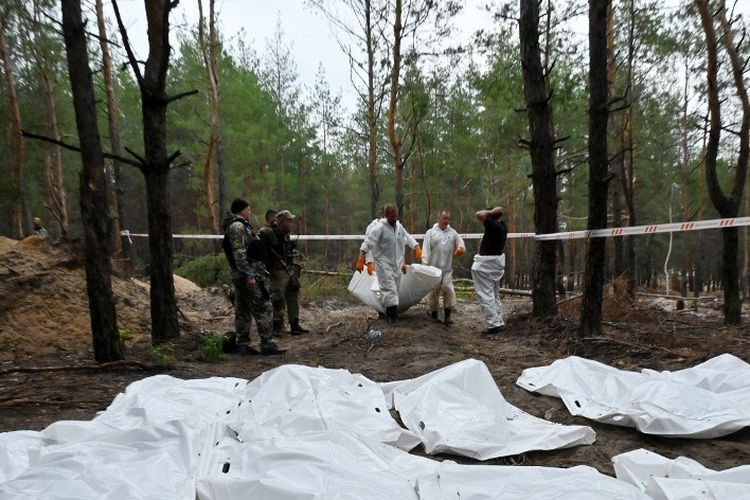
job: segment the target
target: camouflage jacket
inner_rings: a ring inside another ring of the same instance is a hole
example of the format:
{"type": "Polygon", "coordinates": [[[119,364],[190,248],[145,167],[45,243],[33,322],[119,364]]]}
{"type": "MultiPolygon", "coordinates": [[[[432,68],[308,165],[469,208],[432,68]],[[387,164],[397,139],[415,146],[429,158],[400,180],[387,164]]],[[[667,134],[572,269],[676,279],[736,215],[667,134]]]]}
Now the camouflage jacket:
{"type": "Polygon", "coordinates": [[[259,235],[267,250],[268,266],[274,265],[275,267],[284,266],[293,266],[296,253],[296,245],[291,239],[289,234],[284,234],[278,225],[273,225],[264,227],[260,230],[259,235]]]}
{"type": "Polygon", "coordinates": [[[263,243],[248,221],[241,217],[234,216],[224,221],[225,233],[223,245],[225,253],[233,271],[233,277],[262,275],[265,271],[264,261],[266,260],[266,252],[263,243]]]}

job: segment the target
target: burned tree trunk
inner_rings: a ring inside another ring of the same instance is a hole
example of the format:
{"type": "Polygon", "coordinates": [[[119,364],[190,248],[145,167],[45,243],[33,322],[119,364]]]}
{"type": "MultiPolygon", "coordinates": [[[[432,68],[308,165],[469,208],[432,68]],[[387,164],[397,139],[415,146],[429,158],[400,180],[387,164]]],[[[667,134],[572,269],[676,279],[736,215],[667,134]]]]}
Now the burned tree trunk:
{"type": "Polygon", "coordinates": [[[84,233],[87,289],[95,358],[100,363],[123,359],[111,284],[111,258],[112,250],[104,163],[99,134],[93,82],[88,57],[86,36],[82,19],[80,0],[62,0],[62,22],[78,132],[80,140],[82,167],[80,182],[80,203],[84,233]]]}
{"type": "MultiPolygon", "coordinates": [[[[611,0],[589,0],[589,136],[588,140],[589,162],[589,211],[587,228],[591,230],[605,228],[607,224],[608,171],[607,136],[609,109],[607,79],[607,11],[611,0]]],[[[601,329],[604,276],[606,253],[606,238],[591,238],[588,243],[585,268],[583,305],[580,318],[579,335],[586,337],[598,334],[601,329]]]]}
{"type": "MultiPolygon", "coordinates": [[[[557,176],[554,157],[554,132],[552,108],[550,102],[551,97],[546,73],[541,61],[541,52],[539,44],[539,3],[535,1],[520,0],[520,41],[525,100],[529,123],[530,140],[528,146],[531,155],[535,210],[534,215],[535,230],[538,235],[557,232],[557,176]]],[[[533,304],[533,315],[538,318],[549,318],[557,315],[555,295],[556,241],[536,241],[536,258],[534,263],[532,296],[533,304]]]]}
{"type": "MultiPolygon", "coordinates": [[[[722,29],[721,39],[730,61],[735,89],[742,104],[742,117],[739,135],[740,145],[732,190],[729,196],[725,194],[720,185],[717,170],[717,159],[722,125],[721,118],[721,104],[717,82],[718,64],[718,43],[712,15],[707,0],[695,0],[700,16],[705,36],[707,55],[707,63],[706,68],[710,117],[708,142],[705,157],[705,171],[709,197],[719,213],[724,218],[733,218],[737,216],[742,199],[750,155],[750,101],[744,81],[744,66],[737,51],[723,1],[719,3],[718,15],[722,29]]],[[[741,302],[739,286],[739,256],[738,229],[734,227],[726,227],[721,230],[723,241],[721,275],[724,291],[724,324],[737,325],[741,324],[741,302]]]]}

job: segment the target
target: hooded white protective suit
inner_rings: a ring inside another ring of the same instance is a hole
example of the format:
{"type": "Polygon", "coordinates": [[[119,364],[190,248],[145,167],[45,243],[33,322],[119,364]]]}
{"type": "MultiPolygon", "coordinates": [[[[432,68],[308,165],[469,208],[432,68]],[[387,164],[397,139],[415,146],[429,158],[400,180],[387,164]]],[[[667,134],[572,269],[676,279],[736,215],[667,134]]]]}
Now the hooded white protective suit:
{"type": "Polygon", "coordinates": [[[395,227],[390,225],[386,219],[382,218],[372,228],[367,235],[360,249],[368,255],[368,262],[371,255],[381,293],[381,300],[385,307],[398,306],[398,292],[401,276],[401,265],[404,260],[404,249],[406,245],[413,249],[417,246],[417,242],[397,220],[395,227]]]}
{"type": "Polygon", "coordinates": [[[451,309],[456,306],[456,297],[452,282],[453,272],[452,266],[454,253],[457,248],[465,248],[464,241],[456,231],[449,225],[443,231],[437,223],[426,233],[423,244],[422,263],[439,268],[442,272],[441,283],[429,295],[429,305],[431,312],[439,309],[439,297],[442,292],[444,308],[451,309]]]}

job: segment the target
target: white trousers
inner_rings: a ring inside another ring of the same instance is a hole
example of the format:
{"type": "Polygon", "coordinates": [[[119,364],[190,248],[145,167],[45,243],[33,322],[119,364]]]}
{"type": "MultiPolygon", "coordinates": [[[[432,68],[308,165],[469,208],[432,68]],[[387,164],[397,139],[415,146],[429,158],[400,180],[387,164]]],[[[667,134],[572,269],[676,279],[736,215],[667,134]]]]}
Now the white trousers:
{"type": "Polygon", "coordinates": [[[456,296],[452,280],[453,274],[453,270],[443,271],[443,272],[440,284],[430,292],[429,299],[429,307],[430,311],[437,311],[439,308],[439,302],[441,293],[443,297],[443,307],[447,309],[453,309],[456,305],[456,296]]]}
{"type": "Polygon", "coordinates": [[[501,326],[505,324],[502,318],[501,305],[499,295],[500,281],[504,275],[505,263],[505,254],[497,256],[489,256],[475,255],[473,264],[471,268],[472,277],[479,304],[485,317],[487,327],[490,328],[501,326]]]}
{"type": "Polygon", "coordinates": [[[375,271],[379,287],[381,293],[380,300],[384,307],[399,306],[399,287],[402,274],[399,266],[394,266],[385,264],[381,261],[375,260],[375,271]]]}

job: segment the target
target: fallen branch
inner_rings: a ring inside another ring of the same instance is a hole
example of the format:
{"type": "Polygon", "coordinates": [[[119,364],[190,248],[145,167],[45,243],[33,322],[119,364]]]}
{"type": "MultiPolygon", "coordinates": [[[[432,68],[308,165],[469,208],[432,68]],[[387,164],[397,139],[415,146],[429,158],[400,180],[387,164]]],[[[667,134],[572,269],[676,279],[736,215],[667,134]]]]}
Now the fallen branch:
{"type": "Polygon", "coordinates": [[[647,297],[656,298],[661,298],[675,300],[691,300],[695,301],[700,300],[714,300],[720,298],[713,296],[691,297],[676,295],[668,295],[658,294],[643,292],[636,292],[636,295],[647,297]]]}
{"type": "Polygon", "coordinates": [[[584,342],[610,343],[624,346],[641,351],[647,351],[652,349],[656,349],[678,358],[683,358],[684,356],[661,346],[636,344],[606,337],[585,337],[581,338],[576,338],[577,341],[584,342]]]}
{"type": "Polygon", "coordinates": [[[327,276],[338,276],[349,275],[344,273],[332,271],[327,271],[309,270],[305,269],[304,271],[303,269],[303,274],[311,274],[327,276]]]}
{"type": "MultiPolygon", "coordinates": [[[[533,293],[529,290],[520,290],[514,289],[500,288],[499,291],[500,294],[509,295],[524,296],[531,297],[533,293]]],[[[472,287],[455,287],[455,291],[464,292],[473,292],[476,290],[472,287]]]]}
{"type": "Polygon", "coordinates": [[[69,406],[84,404],[91,404],[100,406],[104,406],[107,404],[101,401],[87,400],[57,400],[35,399],[20,398],[16,399],[7,399],[0,401],[0,406],[37,405],[71,405],[69,406]]]}
{"type": "Polygon", "coordinates": [[[346,323],[343,321],[327,326],[324,332],[325,334],[329,333],[331,329],[341,326],[342,326],[346,323]]]}
{"type": "Polygon", "coordinates": [[[6,375],[12,373],[27,373],[50,372],[73,371],[85,371],[90,370],[94,371],[121,368],[139,368],[145,371],[152,371],[165,369],[165,365],[153,365],[131,360],[121,360],[95,365],[64,365],[50,366],[28,367],[16,367],[0,371],[0,376],[6,375]]]}

